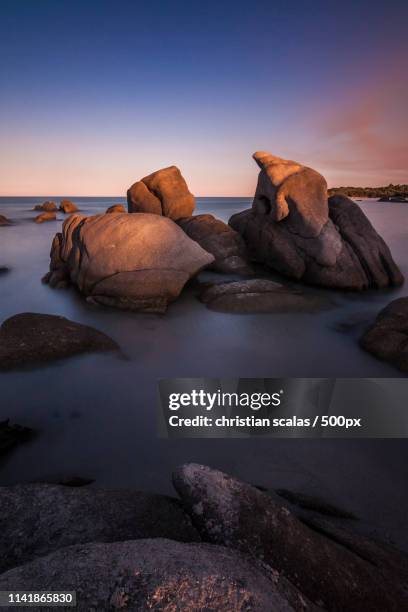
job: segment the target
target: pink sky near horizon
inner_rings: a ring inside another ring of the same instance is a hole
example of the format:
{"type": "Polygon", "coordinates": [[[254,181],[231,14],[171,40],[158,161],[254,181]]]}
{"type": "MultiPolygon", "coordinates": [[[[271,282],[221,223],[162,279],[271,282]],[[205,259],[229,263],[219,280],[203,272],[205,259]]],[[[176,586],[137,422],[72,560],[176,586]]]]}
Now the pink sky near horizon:
{"type": "MultiPolygon", "coordinates": [[[[154,90],[146,99],[144,87],[134,99],[128,91],[118,92],[109,89],[112,73],[100,72],[98,84],[88,90],[75,85],[75,69],[64,87],[73,88],[72,96],[43,94],[34,74],[24,75],[33,92],[31,96],[19,96],[8,103],[3,99],[3,121],[0,125],[0,137],[3,143],[0,153],[0,196],[125,196],[127,188],[134,182],[156,170],[173,164],[179,167],[193,193],[198,196],[253,196],[259,170],[251,157],[254,151],[262,150],[309,165],[324,175],[329,186],[376,186],[408,182],[408,134],[407,123],[408,93],[406,44],[402,42],[392,50],[374,57],[358,58],[352,64],[341,66],[342,72],[326,87],[322,76],[328,67],[324,62],[309,65],[303,79],[291,57],[289,63],[295,71],[287,73],[284,88],[280,80],[268,90],[257,89],[258,81],[262,84],[270,77],[268,62],[256,73],[256,63],[251,63],[246,76],[254,87],[240,90],[236,81],[226,82],[216,97],[211,87],[190,86],[177,69],[169,77],[181,79],[172,88],[183,87],[174,98],[172,89],[163,101],[154,90]],[[106,95],[100,95],[100,87],[107,86],[106,95]]],[[[20,80],[18,73],[10,77],[10,92],[13,93],[13,79],[20,80]]],[[[225,75],[230,68],[229,55],[225,64],[225,75]]]]}

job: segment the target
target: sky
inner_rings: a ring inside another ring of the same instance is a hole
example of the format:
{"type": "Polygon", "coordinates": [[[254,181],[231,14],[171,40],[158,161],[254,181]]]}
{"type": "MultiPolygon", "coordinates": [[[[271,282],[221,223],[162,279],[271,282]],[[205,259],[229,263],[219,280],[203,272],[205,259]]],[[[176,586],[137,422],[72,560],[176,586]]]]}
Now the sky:
{"type": "Polygon", "coordinates": [[[408,183],[408,38],[406,34],[408,7],[406,0],[336,0],[278,0],[190,1],[87,0],[0,0],[0,195],[89,195],[124,196],[129,185],[154,170],[174,164],[179,167],[196,196],[252,196],[259,171],[251,158],[253,151],[263,150],[304,163],[323,173],[330,186],[351,185],[374,186],[391,183],[408,183]]]}

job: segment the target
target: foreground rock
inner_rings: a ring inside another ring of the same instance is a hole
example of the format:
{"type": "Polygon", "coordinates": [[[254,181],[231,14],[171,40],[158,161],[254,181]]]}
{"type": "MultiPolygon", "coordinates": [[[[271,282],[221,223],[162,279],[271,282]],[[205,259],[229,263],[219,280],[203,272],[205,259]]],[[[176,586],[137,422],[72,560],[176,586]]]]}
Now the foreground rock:
{"type": "Polygon", "coordinates": [[[119,213],[123,213],[127,212],[125,208],[122,204],[116,204],[111,206],[106,210],[106,214],[119,213]]]}
{"type": "Polygon", "coordinates": [[[147,214],[122,215],[117,214],[90,216],[74,215],[65,221],[62,234],[57,234],[52,244],[50,271],[43,280],[56,287],[69,278],[91,302],[124,309],[147,312],[164,313],[169,303],[177,298],[187,281],[202,269],[213,262],[214,258],[193,241],[171,220],[157,215],[147,214]]]}
{"type": "MultiPolygon", "coordinates": [[[[289,612],[293,609],[277,591],[273,583],[245,557],[236,552],[220,547],[203,544],[185,544],[163,539],[138,540],[108,544],[98,543],[66,548],[5,573],[0,578],[0,590],[24,590],[49,591],[77,591],[77,609],[81,611],[124,610],[135,612],[155,609],[167,612],[200,610],[229,611],[260,611],[289,612]]],[[[42,611],[52,608],[42,607],[42,611]]]]}
{"type": "Polygon", "coordinates": [[[69,320],[64,317],[45,314],[23,313],[14,316],[3,322],[0,328],[0,369],[6,370],[28,365],[51,361],[72,356],[80,353],[118,350],[118,345],[106,335],[95,329],[69,320]]]}
{"type": "Polygon", "coordinates": [[[35,211],[41,211],[50,212],[57,211],[57,207],[55,203],[51,201],[47,201],[42,204],[36,205],[34,208],[35,211]]]}
{"type": "Polygon", "coordinates": [[[4,215],[0,215],[0,226],[6,226],[11,224],[10,220],[5,217],[4,215]]]}
{"type": "Polygon", "coordinates": [[[78,211],[78,207],[72,202],[68,200],[62,200],[60,203],[59,209],[64,213],[66,214],[70,214],[74,213],[78,211]]]}
{"type": "Polygon", "coordinates": [[[34,218],[34,222],[38,224],[40,224],[47,221],[55,221],[56,219],[56,213],[54,212],[43,212],[34,218]]]}
{"type": "Polygon", "coordinates": [[[375,566],[341,545],[304,525],[285,507],[266,494],[221,472],[196,464],[187,464],[177,470],[173,479],[175,487],[204,540],[238,549],[250,554],[280,572],[315,603],[321,602],[325,608],[336,611],[353,610],[376,610],[399,611],[408,607],[407,576],[403,582],[386,563],[375,566]]]}
{"type": "Polygon", "coordinates": [[[0,275],[8,273],[11,270],[8,267],[4,266],[0,266],[0,275]]]}
{"type": "Polygon", "coordinates": [[[209,267],[210,268],[223,273],[232,273],[244,275],[250,275],[253,271],[248,262],[248,253],[244,242],[241,236],[225,223],[209,214],[203,214],[195,216],[179,219],[178,223],[190,238],[198,243],[201,247],[214,256],[215,260],[209,267]]]}
{"type": "Polygon", "coordinates": [[[323,308],[323,301],[317,296],[308,296],[302,293],[286,288],[282,285],[266,279],[249,279],[251,280],[213,284],[206,288],[200,296],[201,301],[205,303],[212,310],[239,314],[252,313],[277,313],[300,312],[312,312],[323,308]]]}
{"type": "Polygon", "coordinates": [[[131,213],[146,212],[165,216],[175,220],[185,217],[191,216],[195,207],[195,202],[194,197],[189,191],[185,180],[176,166],[172,166],[157,171],[145,177],[131,186],[127,192],[128,212],[131,213]]]}
{"type": "Polygon", "coordinates": [[[408,372],[408,297],[395,299],[383,309],[378,315],[374,323],[364,334],[360,340],[360,344],[364,349],[380,359],[388,362],[405,372],[408,372]]]}
{"type": "Polygon", "coordinates": [[[183,542],[200,541],[199,535],[177,500],[164,496],[123,489],[115,490],[81,487],[72,488],[60,485],[29,484],[10,487],[0,487],[0,548],[2,552],[0,563],[0,572],[32,560],[36,557],[43,556],[63,547],[91,542],[109,542],[158,537],[164,537],[183,542]]]}
{"type": "Polygon", "coordinates": [[[356,290],[397,286],[403,282],[403,277],[394,261],[388,248],[357,204],[343,195],[333,196],[327,200],[326,184],[322,176],[310,169],[295,163],[264,154],[255,154],[255,158],[261,169],[252,209],[232,216],[229,222],[232,227],[241,234],[254,260],[265,264],[283,275],[312,284],[332,288],[356,290]]]}
{"type": "Polygon", "coordinates": [[[34,431],[27,427],[25,427],[15,424],[10,425],[8,419],[0,422],[0,455],[6,454],[12,450],[16,446],[31,439],[34,431]]]}

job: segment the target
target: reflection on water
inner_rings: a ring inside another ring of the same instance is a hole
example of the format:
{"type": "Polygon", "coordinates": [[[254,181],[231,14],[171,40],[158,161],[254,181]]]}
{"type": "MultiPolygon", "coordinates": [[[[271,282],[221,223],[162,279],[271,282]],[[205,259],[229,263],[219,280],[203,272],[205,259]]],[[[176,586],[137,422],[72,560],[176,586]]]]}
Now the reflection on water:
{"type": "MultiPolygon", "coordinates": [[[[399,377],[398,372],[359,349],[356,340],[365,324],[390,300],[408,293],[406,286],[394,291],[341,294],[317,290],[333,299],[336,307],[317,314],[231,315],[212,312],[197,300],[192,287],[186,289],[164,316],[146,315],[99,309],[87,304],[74,290],[53,290],[39,281],[48,268],[51,239],[60,226],[63,215],[58,213],[58,221],[37,225],[32,222],[34,204],[43,202],[45,198],[0,198],[0,211],[15,222],[11,227],[0,227],[0,265],[10,266],[11,272],[0,277],[0,308],[1,320],[19,312],[29,311],[63,315],[106,332],[120,344],[130,360],[121,360],[114,356],[84,356],[26,372],[0,374],[0,416],[36,428],[40,434],[32,443],[22,446],[0,467],[0,484],[77,475],[95,478],[98,485],[135,487],[170,492],[170,470],[180,462],[194,460],[230,471],[247,480],[268,486],[295,488],[347,502],[351,510],[378,524],[381,515],[382,529],[394,534],[404,522],[404,502],[396,505],[393,500],[406,494],[407,468],[405,441],[353,440],[165,440],[156,437],[155,408],[158,378],[181,377],[399,377]]],[[[408,278],[408,205],[393,203],[362,202],[362,207],[389,245],[404,274],[408,278]]],[[[243,198],[198,198],[198,212],[211,212],[226,221],[232,213],[250,207],[250,200],[243,198]]],[[[125,201],[119,198],[91,199],[72,198],[86,214],[103,212],[109,205],[125,201]]]]}

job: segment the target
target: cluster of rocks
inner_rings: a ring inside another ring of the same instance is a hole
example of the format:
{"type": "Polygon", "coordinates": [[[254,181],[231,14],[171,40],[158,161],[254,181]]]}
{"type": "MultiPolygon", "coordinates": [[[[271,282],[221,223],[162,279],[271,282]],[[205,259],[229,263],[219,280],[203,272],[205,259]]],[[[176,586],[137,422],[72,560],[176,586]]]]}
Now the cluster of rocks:
{"type": "Polygon", "coordinates": [[[65,221],[61,232],[56,235],[52,244],[50,270],[43,280],[53,287],[62,287],[73,282],[90,302],[119,308],[145,312],[163,313],[170,302],[176,299],[187,282],[205,268],[226,272],[247,274],[252,271],[246,260],[246,250],[242,238],[226,224],[209,215],[190,216],[194,208],[194,200],[179,170],[173,166],[156,172],[131,186],[128,192],[128,211],[135,214],[124,214],[121,205],[112,206],[105,212],[114,214],[95,215],[90,217],[75,214],[65,221]]]}
{"type": "MultiPolygon", "coordinates": [[[[331,288],[357,290],[397,286],[404,282],[387,246],[359,207],[351,200],[343,196],[328,197],[326,181],[319,173],[296,162],[279,158],[268,153],[258,152],[253,155],[261,169],[252,209],[232,216],[228,225],[208,214],[194,215],[194,198],[178,168],[174,166],[160,170],[134,183],[127,192],[128,212],[134,214],[96,215],[89,218],[79,214],[69,218],[54,239],[51,251],[50,271],[43,279],[54,287],[65,286],[72,281],[91,302],[145,312],[164,312],[170,302],[177,298],[186,282],[205,268],[219,272],[246,276],[253,274],[253,261],[294,280],[331,288]]],[[[269,310],[266,306],[265,287],[262,291],[264,306],[257,306],[250,284],[242,283],[238,292],[228,288],[232,312],[241,312],[244,301],[255,306],[255,312],[280,310],[277,302],[282,302],[282,290],[268,292],[269,310]],[[245,292],[252,294],[247,298],[242,297],[245,292]]],[[[124,213],[123,205],[114,205],[105,212],[124,213]]],[[[290,298],[300,306],[299,298],[290,298]]]]}
{"type": "Polygon", "coordinates": [[[252,208],[232,216],[229,223],[243,238],[253,258],[287,277],[308,283],[336,289],[358,290],[402,285],[403,277],[385,243],[375,230],[359,206],[347,197],[339,195],[328,198],[326,180],[319,173],[294,161],[282,159],[265,152],[256,152],[253,157],[261,169],[252,208]]]}
{"type": "MultiPolygon", "coordinates": [[[[38,211],[41,213],[34,218],[34,222],[39,224],[48,221],[56,220],[57,206],[54,202],[50,201],[46,201],[42,204],[37,205],[34,207],[34,211],[38,211]]],[[[78,211],[77,207],[74,203],[69,200],[62,200],[60,203],[59,210],[65,214],[72,214],[78,211]]]]}
{"type": "Polygon", "coordinates": [[[337,526],[332,519],[316,519],[315,526],[307,525],[283,499],[272,492],[267,493],[216,470],[198,464],[187,464],[176,470],[173,480],[179,499],[129,490],[110,490],[86,487],[75,488],[43,484],[20,485],[0,488],[0,543],[3,554],[1,560],[0,590],[14,590],[59,591],[77,591],[77,610],[125,609],[131,611],[158,609],[169,612],[175,610],[273,610],[277,612],[331,610],[402,610],[407,608],[408,561],[404,554],[389,546],[337,526]]]}

